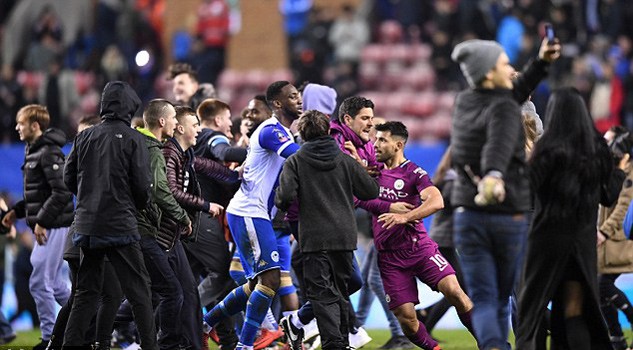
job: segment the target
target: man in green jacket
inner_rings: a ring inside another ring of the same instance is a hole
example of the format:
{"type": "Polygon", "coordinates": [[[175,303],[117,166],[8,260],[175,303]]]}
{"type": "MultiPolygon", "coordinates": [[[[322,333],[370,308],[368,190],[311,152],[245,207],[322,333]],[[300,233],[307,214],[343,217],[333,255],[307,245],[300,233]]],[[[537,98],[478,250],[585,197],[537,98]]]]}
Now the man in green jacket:
{"type": "Polygon", "coordinates": [[[150,205],[145,209],[139,212],[137,216],[141,241],[141,246],[146,266],[150,275],[153,290],[160,296],[160,302],[157,308],[160,329],[158,343],[160,349],[169,349],[192,346],[191,341],[200,342],[200,339],[190,339],[186,336],[187,330],[182,327],[183,292],[187,287],[183,282],[183,273],[191,275],[191,271],[186,258],[181,244],[178,240],[175,246],[169,251],[162,250],[156,239],[161,216],[166,215],[187,228],[187,234],[192,232],[192,223],[186,212],[176,201],[167,184],[165,160],[162,153],[163,141],[172,136],[177,125],[176,112],[172,104],[166,100],[158,99],[150,102],[144,111],[143,116],[145,127],[136,129],[145,135],[149,155],[151,172],[153,181],[152,198],[150,205]]]}

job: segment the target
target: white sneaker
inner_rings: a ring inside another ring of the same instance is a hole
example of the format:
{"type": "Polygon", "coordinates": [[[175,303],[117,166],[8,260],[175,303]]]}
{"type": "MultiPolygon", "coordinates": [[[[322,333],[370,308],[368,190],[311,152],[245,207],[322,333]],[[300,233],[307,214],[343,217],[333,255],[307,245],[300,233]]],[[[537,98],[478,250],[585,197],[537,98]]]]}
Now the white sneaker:
{"type": "Polygon", "coordinates": [[[316,350],[321,344],[321,340],[320,335],[316,335],[318,336],[314,337],[311,343],[307,342],[309,343],[304,342],[304,345],[306,345],[306,350],[316,350]]]}
{"type": "Polygon", "coordinates": [[[125,348],[123,349],[126,350],[139,350],[141,348],[139,344],[135,342],[131,344],[125,348]]]}
{"type": "Polygon", "coordinates": [[[369,343],[372,339],[364,329],[364,328],[360,327],[359,329],[358,327],[357,333],[349,333],[349,345],[353,348],[357,349],[362,347],[369,343]]]}
{"type": "Polygon", "coordinates": [[[308,341],[315,337],[319,335],[319,330],[317,324],[316,319],[313,319],[313,320],[303,327],[304,335],[304,342],[308,341]]]}

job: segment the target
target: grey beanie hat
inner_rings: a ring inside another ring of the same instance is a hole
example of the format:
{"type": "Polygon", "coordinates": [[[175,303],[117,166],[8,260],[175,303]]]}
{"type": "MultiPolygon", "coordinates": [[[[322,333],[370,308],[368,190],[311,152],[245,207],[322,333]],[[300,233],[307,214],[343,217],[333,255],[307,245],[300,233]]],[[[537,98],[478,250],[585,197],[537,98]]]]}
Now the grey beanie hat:
{"type": "Polygon", "coordinates": [[[472,88],[476,87],[478,83],[482,81],[487,73],[495,66],[499,57],[504,51],[501,45],[495,41],[474,39],[462,42],[455,47],[451,55],[452,60],[460,64],[461,70],[469,84],[472,88]]]}
{"type": "Polygon", "coordinates": [[[527,116],[535,121],[537,137],[540,137],[543,133],[544,130],[542,121],[540,117],[537,113],[534,103],[530,101],[526,101],[522,106],[522,114],[527,116]]]}

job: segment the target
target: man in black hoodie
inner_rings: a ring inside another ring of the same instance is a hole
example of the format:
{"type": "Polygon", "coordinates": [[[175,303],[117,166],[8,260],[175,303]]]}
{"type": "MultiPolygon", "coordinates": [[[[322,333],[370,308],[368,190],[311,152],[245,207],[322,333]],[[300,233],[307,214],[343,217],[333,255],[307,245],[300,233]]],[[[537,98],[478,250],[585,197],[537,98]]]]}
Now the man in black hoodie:
{"type": "Polygon", "coordinates": [[[62,256],[67,232],[73,218],[73,210],[72,195],[64,185],[62,170],[64,162],[64,155],[61,149],[66,143],[66,137],[62,131],[54,128],[49,129],[50,117],[45,105],[27,105],[18,112],[16,120],[17,124],[16,128],[22,141],[27,143],[23,168],[24,178],[24,199],[15,204],[3,219],[4,226],[11,226],[16,218],[26,218],[27,223],[35,235],[36,241],[30,258],[33,268],[29,283],[29,287],[35,301],[40,320],[42,342],[35,347],[44,349],[51,338],[56,316],[56,302],[64,306],[70,295],[67,280],[61,270],[63,261],[62,256]]]}
{"type": "Polygon", "coordinates": [[[73,238],[75,245],[80,247],[84,256],[79,270],[75,299],[66,330],[64,346],[85,346],[86,330],[98,306],[97,300],[101,289],[104,259],[106,255],[116,270],[123,292],[132,305],[135,319],[141,338],[141,344],[144,349],[156,349],[156,335],[152,309],[149,276],[144,264],[139,244],[140,239],[136,217],[137,211],[145,209],[148,204],[152,185],[148,152],[143,135],[130,127],[131,119],[141,106],[141,102],[134,90],[126,82],[114,81],[105,86],[102,97],[100,114],[103,122],[79,134],[68,157],[64,171],[64,180],[69,189],[77,196],[77,206],[75,220],[76,232],[73,238]]]}
{"type": "Polygon", "coordinates": [[[321,336],[323,349],[342,349],[348,346],[348,335],[350,326],[348,322],[349,294],[347,285],[353,269],[352,263],[353,253],[357,244],[357,229],[354,217],[354,197],[363,200],[375,199],[379,193],[379,188],[377,183],[358,162],[341,151],[336,142],[329,134],[329,118],[319,111],[306,111],[299,121],[299,131],[302,139],[306,142],[295,155],[288,158],[283,167],[275,197],[275,204],[281,210],[287,210],[295,199],[299,198],[299,233],[298,238],[301,251],[304,255],[304,275],[306,295],[313,305],[321,336]]]}

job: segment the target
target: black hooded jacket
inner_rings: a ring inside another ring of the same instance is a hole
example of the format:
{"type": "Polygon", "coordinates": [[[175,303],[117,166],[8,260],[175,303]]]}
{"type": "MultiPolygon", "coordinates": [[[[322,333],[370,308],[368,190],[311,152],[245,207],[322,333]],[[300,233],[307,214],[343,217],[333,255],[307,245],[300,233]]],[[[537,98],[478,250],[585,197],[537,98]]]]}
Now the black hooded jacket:
{"type": "Polygon", "coordinates": [[[300,203],[299,222],[299,244],[302,252],[355,250],[357,245],[357,229],[354,217],[354,197],[364,201],[376,198],[379,193],[379,186],[360,164],[340,150],[335,140],[330,136],[325,136],[307,142],[293,155],[286,160],[280,178],[274,202],[280,210],[286,210],[297,197],[300,203]]]}
{"type": "Polygon", "coordinates": [[[69,227],[73,219],[73,208],[72,195],[63,182],[63,170],[65,158],[61,148],[66,142],[66,135],[59,129],[49,128],[32,144],[26,146],[24,163],[22,167],[24,180],[24,199],[14,206],[18,218],[26,218],[27,223],[32,230],[38,224],[47,229],[63,227],[69,227]]]}
{"type": "Polygon", "coordinates": [[[102,95],[101,110],[102,123],[84,131],[76,137],[75,142],[67,160],[64,175],[64,180],[70,191],[77,195],[77,205],[75,221],[77,233],[82,235],[108,237],[106,245],[118,245],[130,243],[130,236],[138,237],[138,231],[136,215],[137,211],[146,207],[150,198],[152,182],[150,171],[148,149],[143,135],[130,127],[131,118],[140,107],[141,102],[134,90],[125,82],[115,81],[107,84],[102,95]]]}

